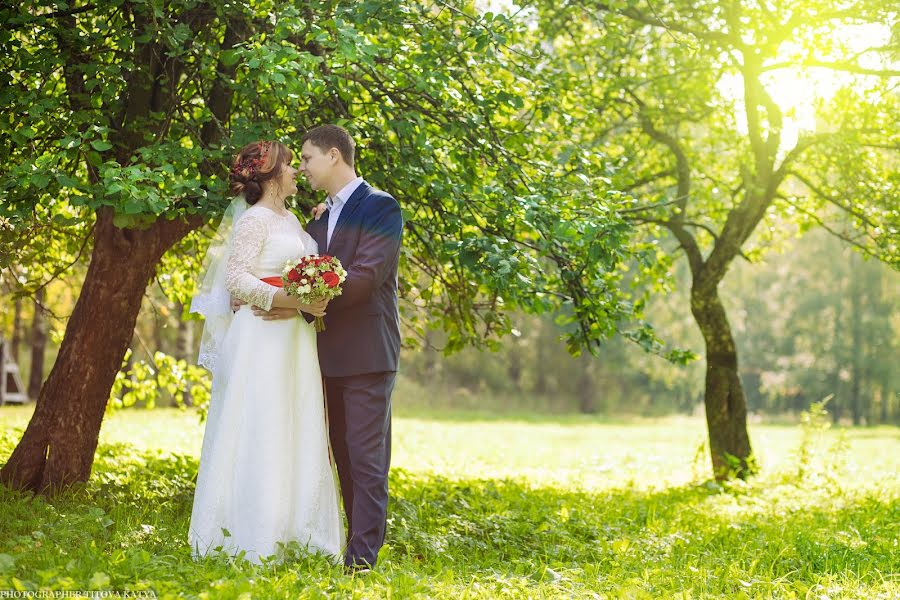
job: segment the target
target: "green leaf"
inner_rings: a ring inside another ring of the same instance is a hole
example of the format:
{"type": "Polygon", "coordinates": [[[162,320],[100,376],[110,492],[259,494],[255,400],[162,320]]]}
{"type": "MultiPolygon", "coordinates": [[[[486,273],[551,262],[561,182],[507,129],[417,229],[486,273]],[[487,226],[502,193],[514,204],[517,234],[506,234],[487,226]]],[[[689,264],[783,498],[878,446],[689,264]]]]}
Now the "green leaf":
{"type": "Polygon", "coordinates": [[[82,141],[79,135],[73,136],[68,136],[59,141],[58,144],[61,147],[67,149],[71,149],[79,146],[82,141]]]}
{"type": "Polygon", "coordinates": [[[68,187],[77,187],[81,184],[79,181],[65,174],[57,175],[57,181],[61,186],[68,187]]]}
{"type": "Polygon", "coordinates": [[[224,66],[228,67],[232,66],[237,63],[240,57],[239,52],[233,49],[231,50],[227,50],[222,53],[220,57],[220,61],[224,66]]]}
{"type": "Polygon", "coordinates": [[[91,147],[99,152],[106,151],[113,147],[111,143],[107,141],[103,140],[96,140],[91,142],[91,147]]]}
{"type": "Polygon", "coordinates": [[[128,228],[136,224],[138,220],[135,216],[121,213],[117,213],[114,215],[113,222],[114,226],[121,228],[128,228]]]}
{"type": "Polygon", "coordinates": [[[45,173],[37,173],[31,176],[31,184],[35,187],[39,189],[43,189],[47,187],[50,181],[50,176],[45,173]]]}
{"type": "Polygon", "coordinates": [[[99,153],[92,151],[87,152],[87,157],[88,163],[95,167],[99,167],[103,164],[103,160],[99,153]]]}

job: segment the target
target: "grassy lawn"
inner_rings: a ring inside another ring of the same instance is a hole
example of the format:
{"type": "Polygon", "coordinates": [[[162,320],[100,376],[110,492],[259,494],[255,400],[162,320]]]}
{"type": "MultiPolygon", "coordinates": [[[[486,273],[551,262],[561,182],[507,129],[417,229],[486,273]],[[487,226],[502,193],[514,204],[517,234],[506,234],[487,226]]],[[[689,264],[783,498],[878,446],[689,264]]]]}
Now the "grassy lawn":
{"type": "MultiPolygon", "coordinates": [[[[478,414],[400,413],[395,416],[388,541],[375,572],[365,577],[348,577],[318,559],[300,555],[286,564],[254,566],[221,558],[191,561],[186,535],[203,426],[193,412],[163,409],[119,411],[106,419],[92,479],[86,487],[49,500],[0,489],[0,589],[153,590],[158,597],[247,598],[439,597],[444,598],[546,597],[651,598],[900,598],[900,428],[835,430],[754,424],[750,433],[763,471],[754,481],[720,486],[710,482],[703,419],[608,420],[582,417],[519,418],[478,414]]],[[[0,463],[8,456],[28,420],[31,408],[1,407],[0,412],[0,463]]]]}

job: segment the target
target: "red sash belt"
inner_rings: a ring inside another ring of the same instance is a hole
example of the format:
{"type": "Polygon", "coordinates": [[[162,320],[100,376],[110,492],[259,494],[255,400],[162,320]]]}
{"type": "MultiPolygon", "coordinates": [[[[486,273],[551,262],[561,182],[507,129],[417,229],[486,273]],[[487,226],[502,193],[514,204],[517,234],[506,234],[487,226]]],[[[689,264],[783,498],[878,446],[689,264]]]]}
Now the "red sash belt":
{"type": "Polygon", "coordinates": [[[269,277],[261,278],[261,281],[268,284],[279,288],[283,288],[283,282],[281,276],[275,276],[269,277]]]}

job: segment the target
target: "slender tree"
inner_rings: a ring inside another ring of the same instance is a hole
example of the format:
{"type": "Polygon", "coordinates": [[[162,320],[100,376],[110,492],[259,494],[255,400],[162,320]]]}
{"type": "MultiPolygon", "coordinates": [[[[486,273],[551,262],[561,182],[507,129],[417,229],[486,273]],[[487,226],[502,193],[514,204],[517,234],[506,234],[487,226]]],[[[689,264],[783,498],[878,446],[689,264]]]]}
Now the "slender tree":
{"type": "Polygon", "coordinates": [[[897,30],[898,14],[880,2],[861,1],[841,7],[813,0],[747,3],[736,0],[601,2],[585,0],[569,3],[563,11],[555,3],[533,3],[541,23],[537,31],[542,43],[552,42],[554,61],[547,62],[562,93],[569,92],[580,102],[579,108],[557,122],[579,145],[575,152],[602,147],[610,158],[602,171],[583,169],[587,178],[602,176],[633,195],[636,204],[625,212],[648,233],[643,242],[671,236],[690,267],[690,311],[704,339],[706,370],[704,396],[713,470],[718,479],[753,473],[753,454],[747,429],[746,397],[739,373],[737,344],[720,289],[735,259],[755,260],[767,243],[778,236],[771,219],[826,227],[862,251],[897,265],[899,204],[895,115],[900,102],[894,84],[899,73],[890,60],[898,46],[873,37],[866,48],[850,50],[841,34],[863,24],[881,28],[889,35],[897,30]],[[781,72],[796,78],[813,70],[828,70],[853,80],[817,113],[824,127],[793,140],[786,139],[785,113],[771,95],[781,72]]]}

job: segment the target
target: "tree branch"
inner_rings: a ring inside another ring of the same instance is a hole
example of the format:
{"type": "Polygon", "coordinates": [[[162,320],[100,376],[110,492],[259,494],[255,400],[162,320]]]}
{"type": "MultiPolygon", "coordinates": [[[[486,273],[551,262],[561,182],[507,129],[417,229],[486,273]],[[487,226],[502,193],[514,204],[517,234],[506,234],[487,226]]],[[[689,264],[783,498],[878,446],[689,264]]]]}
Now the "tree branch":
{"type": "Polygon", "coordinates": [[[729,41],[728,36],[719,32],[709,29],[704,30],[687,27],[678,23],[668,22],[656,15],[650,16],[643,13],[632,7],[621,9],[616,9],[605,3],[601,2],[589,2],[593,7],[603,11],[621,15],[643,24],[664,29],[669,32],[673,31],[693,36],[697,39],[718,43],[725,46],[729,41]]]}
{"type": "Polygon", "coordinates": [[[879,227],[865,215],[860,213],[849,206],[844,205],[836,198],[823,190],[815,184],[808,178],[794,171],[790,171],[789,174],[797,179],[801,182],[808,188],[818,197],[824,201],[829,203],[861,221],[870,227],[874,228],[879,227]]]}
{"type": "Polygon", "coordinates": [[[889,78],[892,77],[900,77],[900,70],[888,69],[875,69],[863,67],[855,63],[841,62],[832,62],[812,59],[799,62],[791,62],[787,61],[778,63],[771,64],[761,68],[761,72],[765,72],[787,68],[823,68],[835,71],[889,78]]]}
{"type": "Polygon", "coordinates": [[[787,196],[779,194],[778,198],[786,202],[812,220],[830,234],[842,240],[855,247],[867,255],[878,260],[884,260],[870,249],[845,233],[840,232],[832,228],[828,225],[816,214],[808,210],[801,205],[793,201],[787,196]]]}
{"type": "Polygon", "coordinates": [[[32,18],[18,23],[8,23],[4,24],[4,28],[11,30],[17,30],[36,25],[43,25],[50,20],[70,17],[93,10],[98,7],[94,4],[87,4],[85,6],[36,15],[32,18]]]}

